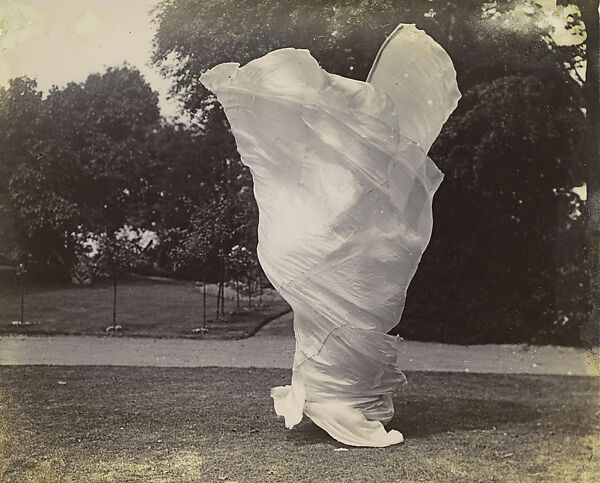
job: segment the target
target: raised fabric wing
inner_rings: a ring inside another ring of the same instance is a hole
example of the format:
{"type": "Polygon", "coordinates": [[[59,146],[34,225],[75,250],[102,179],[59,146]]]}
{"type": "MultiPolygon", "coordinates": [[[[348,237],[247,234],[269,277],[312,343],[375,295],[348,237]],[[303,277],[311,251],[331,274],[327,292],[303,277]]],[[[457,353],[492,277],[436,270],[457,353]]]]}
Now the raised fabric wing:
{"type": "Polygon", "coordinates": [[[456,74],[451,60],[446,52],[428,35],[411,24],[400,24],[384,42],[367,77],[367,81],[389,96],[397,108],[400,132],[417,143],[427,153],[439,134],[444,123],[456,107],[461,96],[456,83],[456,74]]]}
{"type": "MultiPolygon", "coordinates": [[[[443,176],[422,148],[426,138],[412,139],[403,132],[405,124],[420,123],[421,114],[405,122],[401,96],[393,97],[385,88],[327,73],[306,50],[288,49],[276,50],[243,66],[233,63],[219,65],[201,76],[201,82],[217,96],[230,122],[242,160],[252,172],[259,213],[258,256],[266,276],[293,308],[296,348],[291,385],[272,389],[276,413],[285,417],[286,426],[292,428],[306,414],[333,437],[346,444],[360,446],[385,446],[403,441],[401,433],[382,427],[393,416],[392,393],[406,381],[397,364],[398,337],[386,334],[400,320],[407,288],[432,233],[432,198],[443,176]]],[[[432,65],[427,55],[439,57],[441,48],[425,35],[428,47],[421,52],[425,65],[432,65]]],[[[436,120],[448,117],[448,106],[456,102],[456,90],[450,92],[452,99],[434,104],[444,111],[430,113],[436,120]]],[[[436,129],[429,117],[413,132],[430,133],[436,129]]],[[[384,50],[374,70],[373,81],[388,61],[384,50]]],[[[397,66],[403,67],[403,58],[397,58],[397,66]]]]}

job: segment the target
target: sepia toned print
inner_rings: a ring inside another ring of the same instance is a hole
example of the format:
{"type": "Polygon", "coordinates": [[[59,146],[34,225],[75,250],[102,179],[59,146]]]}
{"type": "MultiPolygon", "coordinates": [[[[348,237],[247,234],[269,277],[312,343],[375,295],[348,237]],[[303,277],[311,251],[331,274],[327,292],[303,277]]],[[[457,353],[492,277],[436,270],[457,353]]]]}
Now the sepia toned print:
{"type": "Polygon", "coordinates": [[[169,1],[95,2],[15,0],[0,5],[0,470],[3,481],[587,481],[597,480],[598,338],[598,123],[598,4],[594,1],[525,0],[496,2],[388,1],[169,1]]]}

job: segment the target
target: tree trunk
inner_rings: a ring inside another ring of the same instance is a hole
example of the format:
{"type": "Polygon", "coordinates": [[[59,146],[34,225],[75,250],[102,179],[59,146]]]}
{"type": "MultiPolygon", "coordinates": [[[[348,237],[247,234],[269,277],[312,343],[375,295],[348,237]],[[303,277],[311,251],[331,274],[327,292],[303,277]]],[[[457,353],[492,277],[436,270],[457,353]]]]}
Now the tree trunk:
{"type": "Polygon", "coordinates": [[[258,286],[259,302],[259,306],[262,306],[262,287],[260,273],[258,276],[258,282],[257,280],[258,286]]]}
{"type": "Polygon", "coordinates": [[[203,282],[203,326],[206,327],[206,281],[204,277],[203,282]]]}
{"type": "Polygon", "coordinates": [[[248,293],[248,308],[252,308],[252,287],[250,273],[247,273],[247,277],[248,293]]]}
{"type": "Polygon", "coordinates": [[[113,333],[116,329],[117,309],[117,278],[114,274],[113,277],[113,333]]]}
{"type": "Polygon", "coordinates": [[[216,313],[216,317],[215,320],[218,321],[220,312],[220,302],[221,290],[221,286],[219,282],[217,282],[218,291],[217,294],[216,313]]]}
{"type": "Polygon", "coordinates": [[[222,317],[225,317],[225,283],[223,280],[222,285],[223,285],[221,299],[221,311],[222,317]]]}
{"type": "Polygon", "coordinates": [[[584,216],[586,216],[586,263],[591,273],[591,288],[590,299],[592,313],[588,324],[582,328],[581,335],[583,342],[591,346],[597,344],[600,337],[600,282],[598,272],[600,268],[600,165],[598,157],[598,141],[600,134],[599,63],[600,53],[598,0],[580,0],[574,3],[580,8],[581,18],[585,26],[586,36],[586,78],[583,87],[583,92],[585,100],[587,127],[584,142],[585,146],[584,153],[586,168],[587,200],[583,206],[584,216]]]}
{"type": "Polygon", "coordinates": [[[583,88],[584,96],[586,101],[587,117],[592,124],[597,124],[600,118],[599,77],[600,46],[599,43],[599,14],[598,12],[599,4],[598,0],[580,0],[574,3],[579,7],[581,14],[581,19],[585,26],[586,36],[586,79],[583,88]]]}
{"type": "Polygon", "coordinates": [[[226,270],[225,263],[223,260],[222,264],[221,277],[221,283],[222,287],[221,292],[221,314],[224,319],[225,316],[225,307],[224,309],[225,301],[225,288],[226,270]]]}
{"type": "Polygon", "coordinates": [[[217,304],[219,308],[219,314],[222,319],[224,315],[222,309],[222,302],[221,302],[223,294],[223,287],[222,282],[219,278],[218,283],[218,291],[217,304]]]}
{"type": "Polygon", "coordinates": [[[20,279],[20,291],[21,299],[20,316],[20,320],[22,326],[24,323],[24,283],[23,276],[21,276],[20,279]]]}

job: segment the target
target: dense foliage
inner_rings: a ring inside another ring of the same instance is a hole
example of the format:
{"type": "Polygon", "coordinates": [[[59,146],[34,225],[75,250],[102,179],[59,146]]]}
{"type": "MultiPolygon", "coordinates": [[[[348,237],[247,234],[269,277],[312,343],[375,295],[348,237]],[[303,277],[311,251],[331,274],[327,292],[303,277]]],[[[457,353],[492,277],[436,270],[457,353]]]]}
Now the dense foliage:
{"type": "Polygon", "coordinates": [[[583,114],[556,90],[564,89],[561,83],[552,84],[537,77],[513,75],[475,86],[464,94],[458,115],[452,117],[431,154],[447,175],[436,197],[434,235],[411,288],[401,333],[417,336],[423,323],[436,339],[459,342],[466,340],[473,342],[526,340],[577,343],[579,325],[585,318],[589,309],[586,299],[589,288],[588,274],[583,268],[583,220],[580,215],[581,201],[569,188],[583,181],[582,167],[572,158],[577,154],[575,142],[584,128],[583,114]],[[436,302],[427,305],[427,297],[436,302]]]}
{"type": "Polygon", "coordinates": [[[199,81],[200,74],[220,62],[246,62],[278,47],[308,48],[327,71],[364,80],[381,42],[399,22],[416,23],[447,49],[456,66],[463,100],[432,150],[432,156],[447,176],[436,198],[434,235],[411,287],[403,322],[397,329],[400,334],[416,338],[461,342],[520,341],[578,343],[579,327],[589,319],[589,271],[584,262],[584,203],[570,189],[589,180],[589,158],[580,150],[587,126],[581,107],[592,108],[578,76],[585,55],[584,26],[575,8],[566,20],[570,29],[580,34],[578,40],[563,46],[552,37],[550,23],[544,21],[544,9],[535,2],[432,1],[306,1],[294,2],[217,0],[209,2],[189,0],[166,0],[155,10],[159,27],[155,40],[155,62],[177,80],[174,89],[200,127],[224,130],[219,140],[222,150],[231,154],[234,140],[225,126],[222,111],[199,81]],[[525,15],[525,27],[512,24],[525,15]]]}
{"type": "Polygon", "coordinates": [[[3,221],[10,227],[10,235],[3,239],[3,253],[31,259],[46,272],[71,265],[77,250],[78,233],[114,233],[127,223],[139,224],[146,219],[145,209],[150,183],[146,174],[151,169],[152,157],[147,148],[147,140],[160,123],[157,98],[138,72],[127,68],[110,69],[102,75],[93,74],[82,84],[71,83],[63,89],[53,89],[43,101],[33,81],[23,78],[12,80],[8,89],[0,90],[0,123],[10,126],[1,140],[3,183],[0,189],[0,207],[3,221]]]}
{"type": "Polygon", "coordinates": [[[599,258],[585,223],[594,213],[571,189],[586,182],[591,197],[598,184],[593,133],[597,126],[597,63],[586,49],[585,38],[597,39],[597,1],[579,0],[585,21],[575,8],[565,21],[576,39],[564,46],[554,38],[544,9],[534,1],[433,0],[381,1],[165,0],[154,11],[158,27],[154,47],[154,61],[174,82],[173,94],[181,98],[186,124],[170,124],[160,118],[157,97],[139,73],[127,66],[92,75],[84,82],[53,89],[44,97],[32,79],[18,78],[0,92],[0,258],[27,263],[30,273],[64,273],[85,261],[115,281],[121,273],[145,260],[157,269],[208,281],[242,280],[250,287],[257,271],[256,250],[257,211],[250,173],[241,163],[225,115],[213,96],[199,83],[200,74],[219,63],[234,61],[243,63],[280,47],[308,48],[327,71],[364,81],[382,42],[398,23],[415,23],[441,44],[454,60],[463,97],[429,154],[446,175],[434,202],[434,234],[410,288],[405,311],[397,332],[406,337],[454,342],[529,342],[579,344],[580,330],[590,319],[590,271],[599,258]],[[141,235],[147,229],[157,234],[158,243],[142,253],[140,243],[122,237],[125,228],[141,235]],[[95,239],[96,255],[85,255],[81,247],[95,239]],[[587,58],[589,74],[585,80],[580,72],[587,58]]]}

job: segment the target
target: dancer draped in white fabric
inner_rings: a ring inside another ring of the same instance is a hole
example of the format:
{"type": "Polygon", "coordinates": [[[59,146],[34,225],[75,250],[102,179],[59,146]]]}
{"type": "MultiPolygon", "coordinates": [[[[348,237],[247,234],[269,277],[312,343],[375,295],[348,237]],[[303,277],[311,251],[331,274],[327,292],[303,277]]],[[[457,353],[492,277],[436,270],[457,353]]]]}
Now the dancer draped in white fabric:
{"type": "Polygon", "coordinates": [[[400,25],[384,43],[365,83],[325,72],[308,51],[289,48],[274,51],[245,65],[230,63],[218,65],[200,77],[203,84],[218,97],[230,122],[242,160],[252,171],[255,195],[259,209],[258,257],[266,275],[293,309],[296,345],[291,386],[272,388],[276,414],[283,416],[288,429],[299,423],[304,414],[340,442],[356,446],[387,446],[404,441],[401,432],[383,428],[393,415],[392,394],[407,380],[397,365],[398,338],[386,333],[398,323],[404,306],[406,291],[432,232],[432,198],[444,176],[426,154],[460,97],[454,68],[448,54],[426,34],[410,25],[400,25]]]}

